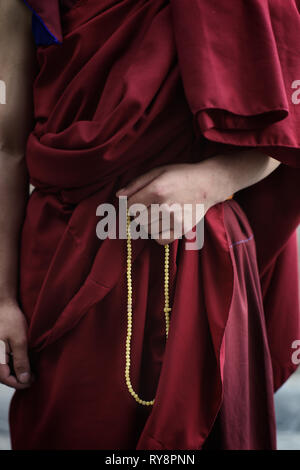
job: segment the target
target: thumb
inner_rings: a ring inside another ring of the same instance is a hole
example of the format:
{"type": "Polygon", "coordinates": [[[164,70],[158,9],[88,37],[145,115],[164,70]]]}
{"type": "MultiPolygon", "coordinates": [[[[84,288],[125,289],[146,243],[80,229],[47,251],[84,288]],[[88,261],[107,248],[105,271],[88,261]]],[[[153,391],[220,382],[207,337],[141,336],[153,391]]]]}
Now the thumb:
{"type": "Polygon", "coordinates": [[[165,171],[163,167],[159,167],[152,170],[136,178],[125,187],[119,190],[116,194],[117,197],[124,196],[130,197],[134,194],[142,189],[149,184],[161,174],[165,171]]]}
{"type": "Polygon", "coordinates": [[[16,375],[18,381],[22,384],[27,384],[32,380],[30,366],[28,355],[27,346],[27,341],[25,337],[17,341],[10,342],[10,344],[13,356],[13,363],[14,371],[16,375]]]}

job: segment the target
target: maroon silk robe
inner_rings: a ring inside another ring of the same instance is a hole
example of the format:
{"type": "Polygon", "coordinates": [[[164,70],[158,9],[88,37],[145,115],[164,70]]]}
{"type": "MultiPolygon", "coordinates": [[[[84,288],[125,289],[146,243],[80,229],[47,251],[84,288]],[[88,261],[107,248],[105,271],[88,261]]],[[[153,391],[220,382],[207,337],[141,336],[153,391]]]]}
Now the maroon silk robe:
{"type": "Polygon", "coordinates": [[[10,418],[13,449],[268,449],[276,447],[273,393],[296,368],[291,359],[293,341],[300,338],[295,232],[299,219],[300,109],[292,100],[292,82],[300,78],[299,42],[300,35],[299,1],[236,1],[233,9],[226,0],[83,0],[59,2],[27,1],[56,44],[37,47],[38,70],[34,85],[35,127],[29,138],[26,155],[31,181],[36,188],[29,201],[22,236],[20,278],[20,302],[28,320],[31,361],[37,379],[30,389],[16,392],[11,403],[10,418]],[[144,407],[134,402],[125,385],[126,291],[126,241],[96,239],[96,207],[103,202],[116,202],[115,192],[135,176],[161,164],[198,161],[221,152],[229,152],[255,146],[284,162],[275,173],[262,182],[211,209],[205,217],[205,244],[201,251],[185,251],[183,240],[171,244],[172,311],[169,338],[165,341],[163,309],[163,249],[153,241],[133,241],[133,295],[132,384],[144,399],[156,399],[153,407],[144,407]]]}

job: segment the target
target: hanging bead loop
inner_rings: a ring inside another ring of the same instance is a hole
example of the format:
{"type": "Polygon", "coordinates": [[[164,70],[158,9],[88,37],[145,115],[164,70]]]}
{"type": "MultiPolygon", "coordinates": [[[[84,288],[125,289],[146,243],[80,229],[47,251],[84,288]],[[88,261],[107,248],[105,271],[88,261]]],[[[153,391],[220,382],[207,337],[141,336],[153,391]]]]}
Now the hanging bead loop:
{"type": "MultiPolygon", "coordinates": [[[[132,293],[132,252],[130,226],[130,217],[127,213],[127,327],[126,344],[125,355],[126,359],[125,368],[125,379],[128,390],[137,403],[146,406],[152,406],[156,400],[154,399],[148,401],[141,399],[134,390],[132,385],[130,376],[131,362],[131,344],[133,321],[133,311],[132,306],[133,302],[132,293]]],[[[164,246],[164,309],[166,329],[166,339],[168,337],[170,322],[170,314],[171,310],[169,302],[169,264],[170,248],[168,244],[164,246]]]]}

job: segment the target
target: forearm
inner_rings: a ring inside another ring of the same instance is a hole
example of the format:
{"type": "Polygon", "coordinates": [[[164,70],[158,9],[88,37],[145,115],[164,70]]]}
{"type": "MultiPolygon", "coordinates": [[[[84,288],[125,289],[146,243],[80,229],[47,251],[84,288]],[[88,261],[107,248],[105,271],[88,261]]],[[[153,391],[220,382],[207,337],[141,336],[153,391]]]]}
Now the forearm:
{"type": "Polygon", "coordinates": [[[24,211],[28,193],[27,175],[24,156],[27,138],[32,126],[32,91],[33,73],[35,64],[31,28],[31,13],[20,0],[0,0],[0,79],[6,84],[6,97],[5,104],[0,104],[0,301],[15,298],[17,294],[18,270],[19,236],[24,215],[24,211]]]}
{"type": "Polygon", "coordinates": [[[211,179],[210,184],[214,186],[215,202],[217,203],[225,200],[235,193],[247,187],[254,185],[272,173],[280,164],[280,162],[254,149],[225,155],[218,155],[198,164],[200,171],[202,172],[205,166],[207,176],[209,174],[211,179]]]}
{"type": "Polygon", "coordinates": [[[28,184],[27,173],[25,163],[23,158],[13,157],[0,150],[0,199],[1,203],[0,220],[0,303],[9,300],[15,300],[17,296],[19,241],[21,228],[24,216],[24,212],[28,194],[28,184]]]}

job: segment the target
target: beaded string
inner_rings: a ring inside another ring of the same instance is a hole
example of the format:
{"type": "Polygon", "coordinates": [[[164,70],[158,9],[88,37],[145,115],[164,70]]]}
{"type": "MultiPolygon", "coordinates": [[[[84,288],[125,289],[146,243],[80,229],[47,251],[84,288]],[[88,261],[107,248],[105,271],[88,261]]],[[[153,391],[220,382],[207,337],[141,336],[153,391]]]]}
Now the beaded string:
{"type": "MultiPolygon", "coordinates": [[[[132,318],[133,314],[132,303],[132,252],[130,226],[130,217],[127,213],[127,325],[126,348],[126,355],[125,376],[126,384],[130,393],[137,403],[147,406],[154,405],[155,399],[147,401],[140,398],[133,388],[130,377],[131,359],[131,348],[132,326],[132,318]]],[[[169,294],[169,264],[170,250],[169,245],[165,245],[164,250],[164,312],[166,328],[166,338],[168,338],[170,319],[170,311],[171,313],[169,294]]]]}

